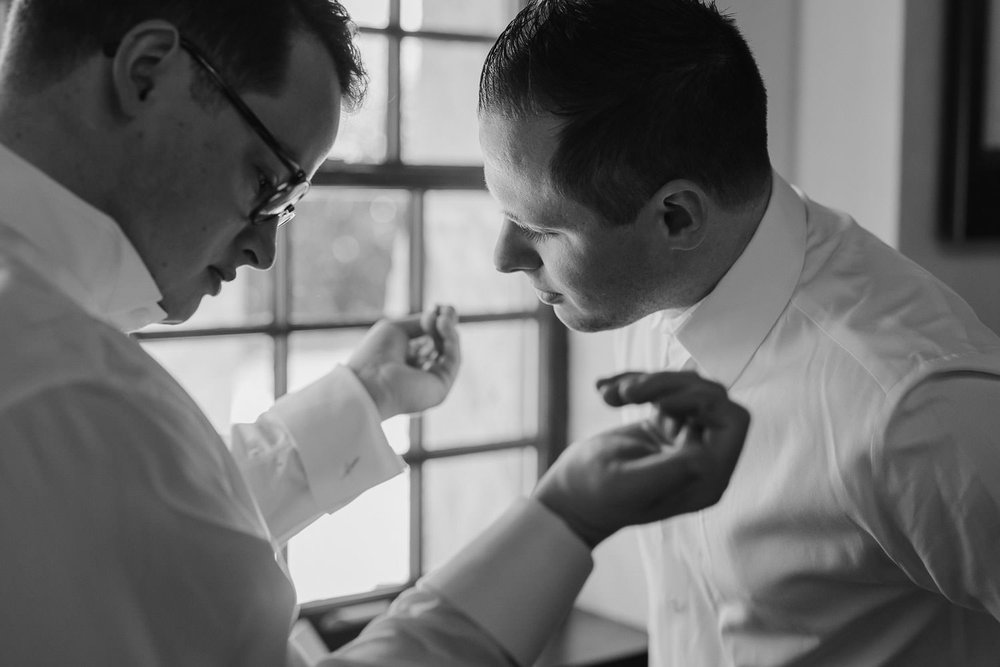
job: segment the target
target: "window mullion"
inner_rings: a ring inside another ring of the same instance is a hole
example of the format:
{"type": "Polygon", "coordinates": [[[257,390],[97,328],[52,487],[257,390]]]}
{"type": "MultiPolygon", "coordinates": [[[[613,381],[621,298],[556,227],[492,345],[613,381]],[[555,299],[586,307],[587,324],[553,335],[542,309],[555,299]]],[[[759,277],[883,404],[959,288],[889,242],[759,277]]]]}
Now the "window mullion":
{"type": "MultiPolygon", "coordinates": [[[[422,312],[424,307],[425,261],[424,224],[424,194],[422,190],[411,191],[408,227],[409,231],[409,304],[411,312],[422,312]]],[[[423,526],[424,522],[423,481],[423,465],[419,461],[411,465],[410,481],[410,578],[414,581],[423,574],[423,526]]],[[[423,420],[419,415],[410,418],[410,452],[420,454],[423,450],[423,420]]]]}
{"type": "Polygon", "coordinates": [[[391,164],[401,162],[401,65],[400,61],[401,41],[398,31],[400,21],[400,0],[390,0],[390,14],[389,23],[390,27],[397,30],[388,35],[387,82],[388,88],[386,122],[386,161],[391,164]]]}
{"type": "Polygon", "coordinates": [[[545,307],[538,310],[539,334],[539,382],[538,405],[539,425],[538,470],[540,475],[551,465],[568,444],[568,374],[569,370],[568,335],[566,328],[558,319],[552,309],[545,307]]]}
{"type": "Polygon", "coordinates": [[[292,298],[291,291],[291,265],[293,252],[291,248],[290,230],[286,227],[279,231],[276,243],[276,257],[271,273],[273,277],[273,294],[272,313],[274,328],[273,338],[274,354],[274,394],[277,399],[288,391],[288,336],[292,298]]]}

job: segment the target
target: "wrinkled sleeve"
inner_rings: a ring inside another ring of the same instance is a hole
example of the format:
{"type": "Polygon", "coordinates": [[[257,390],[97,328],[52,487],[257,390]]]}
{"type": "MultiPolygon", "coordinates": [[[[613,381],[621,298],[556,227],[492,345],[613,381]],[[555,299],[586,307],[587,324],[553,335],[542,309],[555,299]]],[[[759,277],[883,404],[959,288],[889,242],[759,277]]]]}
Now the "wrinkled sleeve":
{"type": "Polygon", "coordinates": [[[372,622],[356,640],[318,663],[319,667],[417,667],[502,667],[531,665],[559,623],[564,620],[592,567],[589,549],[556,517],[535,501],[523,500],[511,508],[459,554],[398,598],[386,614],[372,622]]]}
{"type": "Polygon", "coordinates": [[[887,427],[883,449],[873,455],[876,486],[880,491],[880,506],[887,528],[882,538],[885,550],[919,586],[940,594],[958,605],[986,612],[1000,620],[1000,457],[1000,378],[984,373],[961,372],[935,376],[912,389],[898,405],[887,427]]]}
{"type": "Polygon", "coordinates": [[[275,538],[282,543],[322,514],[336,511],[368,489],[400,473],[406,466],[390,447],[382,430],[376,406],[354,374],[346,367],[338,366],[328,375],[303,389],[286,395],[254,423],[234,425],[231,435],[230,448],[275,538]]]}
{"type": "Polygon", "coordinates": [[[53,388],[0,408],[0,524],[5,532],[0,562],[0,665],[278,664],[286,648],[288,623],[295,601],[268,541],[254,532],[253,514],[228,494],[225,468],[216,465],[210,441],[202,447],[187,447],[189,439],[214,435],[200,419],[187,420],[167,403],[152,405],[123,390],[92,383],[53,388]]]}

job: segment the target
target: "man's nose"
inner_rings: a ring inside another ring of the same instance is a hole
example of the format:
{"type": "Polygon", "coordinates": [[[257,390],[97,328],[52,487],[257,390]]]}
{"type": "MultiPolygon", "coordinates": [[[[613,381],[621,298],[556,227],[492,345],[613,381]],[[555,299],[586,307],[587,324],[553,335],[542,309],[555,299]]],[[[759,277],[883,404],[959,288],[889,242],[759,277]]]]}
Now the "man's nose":
{"type": "Polygon", "coordinates": [[[245,264],[257,269],[267,270],[274,264],[276,253],[277,217],[270,220],[253,225],[249,225],[239,239],[245,264]]]}
{"type": "Polygon", "coordinates": [[[494,250],[494,265],[497,271],[504,273],[511,273],[521,271],[528,272],[536,270],[542,266],[541,259],[531,242],[522,235],[517,227],[509,220],[504,220],[494,250]]]}

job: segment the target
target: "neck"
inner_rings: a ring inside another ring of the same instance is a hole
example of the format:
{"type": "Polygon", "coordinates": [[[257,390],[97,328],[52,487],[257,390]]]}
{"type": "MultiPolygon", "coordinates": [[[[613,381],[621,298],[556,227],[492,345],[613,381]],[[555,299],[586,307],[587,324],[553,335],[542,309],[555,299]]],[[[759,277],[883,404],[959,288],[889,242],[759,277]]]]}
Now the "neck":
{"type": "Polygon", "coordinates": [[[0,142],[14,152],[85,201],[99,209],[107,211],[108,182],[106,177],[112,156],[108,128],[101,129],[93,119],[97,118],[91,105],[88,109],[88,96],[79,93],[79,81],[59,82],[41,91],[28,94],[11,92],[6,82],[0,85],[0,142]]]}
{"type": "Polygon", "coordinates": [[[741,232],[737,240],[733,245],[733,254],[729,263],[730,267],[738,260],[756,232],[769,206],[773,187],[773,174],[768,177],[766,184],[759,195],[736,213],[737,221],[736,226],[741,232]]]}
{"type": "Polygon", "coordinates": [[[706,238],[703,247],[706,251],[701,257],[691,258],[709,270],[692,272],[696,275],[702,272],[706,280],[694,287],[686,305],[693,305],[713,291],[717,285],[739,259],[754,236],[769,205],[773,184],[773,177],[769,177],[765,186],[759,195],[737,209],[718,211],[718,217],[713,220],[710,237],[706,238]]]}

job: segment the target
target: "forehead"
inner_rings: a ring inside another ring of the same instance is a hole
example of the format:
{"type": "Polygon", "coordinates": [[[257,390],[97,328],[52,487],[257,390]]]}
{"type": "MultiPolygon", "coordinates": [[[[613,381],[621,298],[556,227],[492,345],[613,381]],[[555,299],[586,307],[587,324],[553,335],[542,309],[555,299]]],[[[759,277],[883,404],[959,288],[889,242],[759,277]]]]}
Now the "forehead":
{"type": "Polygon", "coordinates": [[[559,120],[552,116],[512,119],[497,114],[485,113],[479,117],[479,136],[484,162],[484,173],[487,186],[500,203],[511,213],[518,217],[537,217],[543,207],[551,214],[563,198],[552,185],[549,175],[549,165],[558,145],[559,120]]]}
{"type": "Polygon", "coordinates": [[[479,119],[479,137],[484,156],[485,165],[493,172],[513,171],[547,176],[549,163],[558,146],[558,133],[560,126],[558,119],[551,115],[523,118],[512,118],[492,113],[483,113],[479,119]]]}
{"type": "Polygon", "coordinates": [[[335,65],[332,58],[318,38],[308,33],[300,32],[293,36],[288,66],[283,87],[275,94],[252,92],[245,95],[245,100],[287,152],[310,176],[320,166],[331,149],[339,126],[342,98],[335,65]]]}

